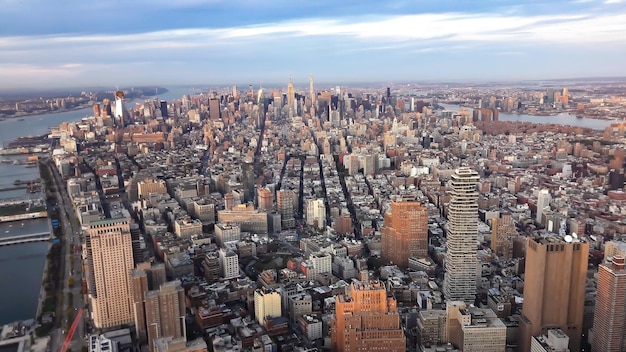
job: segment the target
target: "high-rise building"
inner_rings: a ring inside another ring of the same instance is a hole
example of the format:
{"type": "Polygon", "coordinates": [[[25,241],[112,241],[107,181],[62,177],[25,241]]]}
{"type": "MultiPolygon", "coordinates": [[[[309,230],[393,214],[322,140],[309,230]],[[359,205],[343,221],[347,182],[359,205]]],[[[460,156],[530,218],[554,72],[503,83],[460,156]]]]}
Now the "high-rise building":
{"type": "Polygon", "coordinates": [[[513,259],[513,244],[514,238],[518,236],[518,233],[512,216],[508,213],[504,213],[498,218],[492,219],[491,249],[499,256],[505,259],[513,259]]]}
{"type": "Polygon", "coordinates": [[[585,300],[585,288],[589,248],[589,244],[567,235],[559,234],[546,237],[527,238],[527,242],[524,287],[524,300],[520,328],[519,351],[524,352],[530,351],[531,337],[539,335],[549,328],[561,328],[569,337],[569,345],[571,351],[579,351],[582,331],[583,315],[585,300]]]}
{"type": "Polygon", "coordinates": [[[87,229],[85,239],[87,285],[94,326],[99,329],[113,328],[132,323],[134,319],[133,299],[131,285],[131,271],[134,267],[133,258],[132,242],[129,219],[118,219],[93,220],[87,229]]]}
{"type": "Polygon", "coordinates": [[[209,118],[212,120],[217,120],[221,117],[220,112],[221,114],[220,107],[220,103],[219,99],[209,99],[209,118]]]}
{"type": "Polygon", "coordinates": [[[551,200],[551,196],[549,190],[545,189],[541,189],[538,194],[537,205],[536,218],[536,222],[541,224],[542,223],[542,219],[543,213],[545,208],[549,208],[551,200]]]}
{"type": "Polygon", "coordinates": [[[161,285],[166,282],[166,276],[164,263],[151,265],[149,262],[139,263],[131,272],[134,321],[138,339],[141,344],[146,344],[148,341],[145,308],[145,293],[152,289],[157,288],[161,285]]]}
{"type": "Polygon", "coordinates": [[[167,119],[169,116],[168,109],[168,105],[166,101],[165,100],[161,100],[160,102],[160,106],[161,114],[164,119],[167,119]]]}
{"type": "Polygon", "coordinates": [[[295,195],[293,191],[289,190],[279,190],[276,192],[277,202],[277,208],[278,212],[281,216],[281,226],[283,229],[287,229],[295,227],[295,220],[294,216],[295,204],[295,195]]]}
{"type": "Polygon", "coordinates": [[[401,324],[396,302],[394,298],[388,297],[384,284],[369,282],[352,282],[349,296],[341,295],[335,296],[335,315],[331,323],[331,335],[332,351],[342,352],[347,351],[372,351],[374,345],[376,350],[395,352],[406,350],[406,339],[401,324]]]}
{"type": "Polygon", "coordinates": [[[290,80],[287,87],[287,105],[288,109],[293,110],[294,114],[294,116],[296,111],[295,100],[295,92],[293,84],[290,77],[290,80]]]}
{"type": "Polygon", "coordinates": [[[273,192],[269,189],[266,187],[262,187],[264,188],[258,188],[257,191],[258,206],[258,210],[263,211],[271,211],[273,208],[273,192]]]}
{"type": "Polygon", "coordinates": [[[382,229],[382,259],[404,268],[408,267],[408,263],[409,257],[413,257],[422,258],[427,257],[428,247],[428,211],[418,202],[391,202],[391,213],[386,213],[384,221],[385,225],[382,229]]]}
{"type": "Polygon", "coordinates": [[[598,278],[593,330],[592,351],[615,352],[622,352],[626,351],[626,271],[625,258],[622,256],[616,256],[609,262],[602,264],[598,267],[598,278]]]}
{"type": "Polygon", "coordinates": [[[324,199],[320,198],[318,199],[311,199],[307,200],[306,205],[306,220],[308,225],[313,226],[319,229],[326,229],[326,209],[324,199]]]}
{"type": "Polygon", "coordinates": [[[150,351],[154,350],[154,340],[163,337],[181,338],[186,336],[185,327],[185,294],[180,281],[176,280],[162,284],[158,290],[151,290],[144,293],[146,322],[147,335],[150,351]]]}
{"type": "Polygon", "coordinates": [[[239,259],[238,255],[231,250],[221,248],[219,251],[219,263],[220,267],[221,275],[224,279],[234,278],[239,276],[239,259]]]}
{"type": "Polygon", "coordinates": [[[101,113],[100,106],[100,104],[96,103],[93,106],[93,112],[95,117],[100,117],[101,113]]]}
{"type": "Polygon", "coordinates": [[[260,325],[265,326],[266,318],[271,317],[273,318],[282,316],[281,305],[281,295],[277,292],[271,289],[256,289],[254,295],[254,302],[255,316],[257,320],[260,325]]]}
{"type": "Polygon", "coordinates": [[[312,74],[311,73],[309,78],[310,82],[310,86],[309,88],[310,92],[311,103],[314,108],[316,105],[316,95],[314,89],[314,78],[312,74]]]}
{"type": "Polygon", "coordinates": [[[478,265],[476,244],[478,229],[478,193],[476,189],[479,177],[477,172],[467,167],[463,167],[455,170],[451,177],[451,198],[448,208],[447,248],[445,260],[445,276],[443,289],[446,300],[451,301],[462,301],[468,304],[473,304],[475,300],[476,287],[478,275],[478,265]]]}

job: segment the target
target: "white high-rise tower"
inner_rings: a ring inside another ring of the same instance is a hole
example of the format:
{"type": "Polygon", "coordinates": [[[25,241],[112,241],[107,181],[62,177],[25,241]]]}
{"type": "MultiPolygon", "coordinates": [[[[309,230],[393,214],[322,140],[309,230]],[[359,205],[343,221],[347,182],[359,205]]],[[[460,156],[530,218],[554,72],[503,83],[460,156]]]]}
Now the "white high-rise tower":
{"type": "Polygon", "coordinates": [[[475,299],[478,270],[477,249],[476,245],[478,226],[478,193],[476,189],[479,178],[477,172],[466,167],[461,167],[452,174],[452,182],[451,199],[449,206],[447,236],[447,250],[445,260],[445,267],[444,294],[447,301],[462,301],[468,304],[473,304],[475,299]]]}
{"type": "Polygon", "coordinates": [[[538,194],[537,207],[536,216],[536,220],[537,224],[542,222],[542,217],[544,209],[544,208],[549,207],[551,200],[551,196],[549,190],[545,189],[542,189],[538,194]]]}

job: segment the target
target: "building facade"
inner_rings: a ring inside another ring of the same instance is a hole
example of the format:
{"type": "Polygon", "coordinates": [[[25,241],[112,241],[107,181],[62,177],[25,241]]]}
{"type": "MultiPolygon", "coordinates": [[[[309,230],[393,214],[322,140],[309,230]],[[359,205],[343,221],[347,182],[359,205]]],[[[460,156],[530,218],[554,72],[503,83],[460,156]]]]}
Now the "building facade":
{"type": "Polygon", "coordinates": [[[133,323],[134,319],[133,299],[131,285],[131,272],[134,266],[132,244],[129,219],[103,219],[105,220],[92,221],[86,231],[85,241],[87,285],[94,326],[99,329],[120,327],[121,325],[133,323]]]}
{"type": "Polygon", "coordinates": [[[347,351],[372,351],[376,350],[393,352],[406,351],[406,341],[400,320],[395,299],[387,296],[386,288],[381,283],[361,282],[351,283],[349,296],[342,295],[336,296],[335,301],[336,306],[335,315],[331,323],[331,335],[332,351],[342,352],[347,351]]]}
{"type": "Polygon", "coordinates": [[[519,352],[529,352],[532,336],[538,336],[548,328],[560,328],[569,336],[570,350],[579,352],[581,339],[585,296],[585,288],[589,249],[589,244],[582,242],[573,242],[570,238],[554,235],[547,237],[527,238],[526,263],[524,285],[524,301],[520,325],[519,352]]]}
{"type": "Polygon", "coordinates": [[[382,259],[404,268],[408,267],[408,261],[410,257],[423,258],[428,256],[428,211],[418,202],[392,202],[390,213],[385,214],[385,225],[382,229],[382,259]]]}
{"type": "Polygon", "coordinates": [[[478,274],[477,249],[476,245],[478,230],[478,193],[476,189],[479,177],[476,171],[464,167],[455,170],[451,177],[451,199],[448,210],[448,221],[445,263],[445,275],[443,291],[447,301],[462,301],[469,304],[474,304],[478,274]]]}
{"type": "Polygon", "coordinates": [[[617,256],[612,258],[611,262],[602,264],[598,267],[598,280],[594,319],[593,332],[592,351],[618,352],[622,352],[626,351],[626,275],[625,258],[622,256],[617,256]]]}

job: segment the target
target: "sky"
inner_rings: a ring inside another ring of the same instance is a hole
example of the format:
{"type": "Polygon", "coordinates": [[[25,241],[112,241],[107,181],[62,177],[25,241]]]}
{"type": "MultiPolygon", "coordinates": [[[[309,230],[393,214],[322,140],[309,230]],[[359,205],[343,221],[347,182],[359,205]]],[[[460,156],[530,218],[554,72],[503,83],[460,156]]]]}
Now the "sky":
{"type": "Polygon", "coordinates": [[[35,89],[92,86],[121,86],[198,84],[209,85],[287,83],[291,76],[295,84],[308,84],[309,75],[313,74],[316,82],[343,84],[366,82],[509,81],[588,77],[626,77],[626,0],[535,0],[517,1],[495,0],[265,0],[118,0],[96,1],[72,0],[0,0],[0,89],[29,88],[35,89]]]}

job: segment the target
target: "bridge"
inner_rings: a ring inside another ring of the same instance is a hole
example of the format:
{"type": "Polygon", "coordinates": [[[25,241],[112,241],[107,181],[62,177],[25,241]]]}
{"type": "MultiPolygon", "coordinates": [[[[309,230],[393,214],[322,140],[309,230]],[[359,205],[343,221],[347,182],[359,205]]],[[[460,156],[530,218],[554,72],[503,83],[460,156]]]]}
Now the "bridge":
{"type": "Polygon", "coordinates": [[[0,238],[0,246],[4,246],[18,244],[37,242],[44,241],[49,241],[54,237],[48,232],[43,232],[41,233],[37,233],[24,235],[5,237],[0,238]]]}

